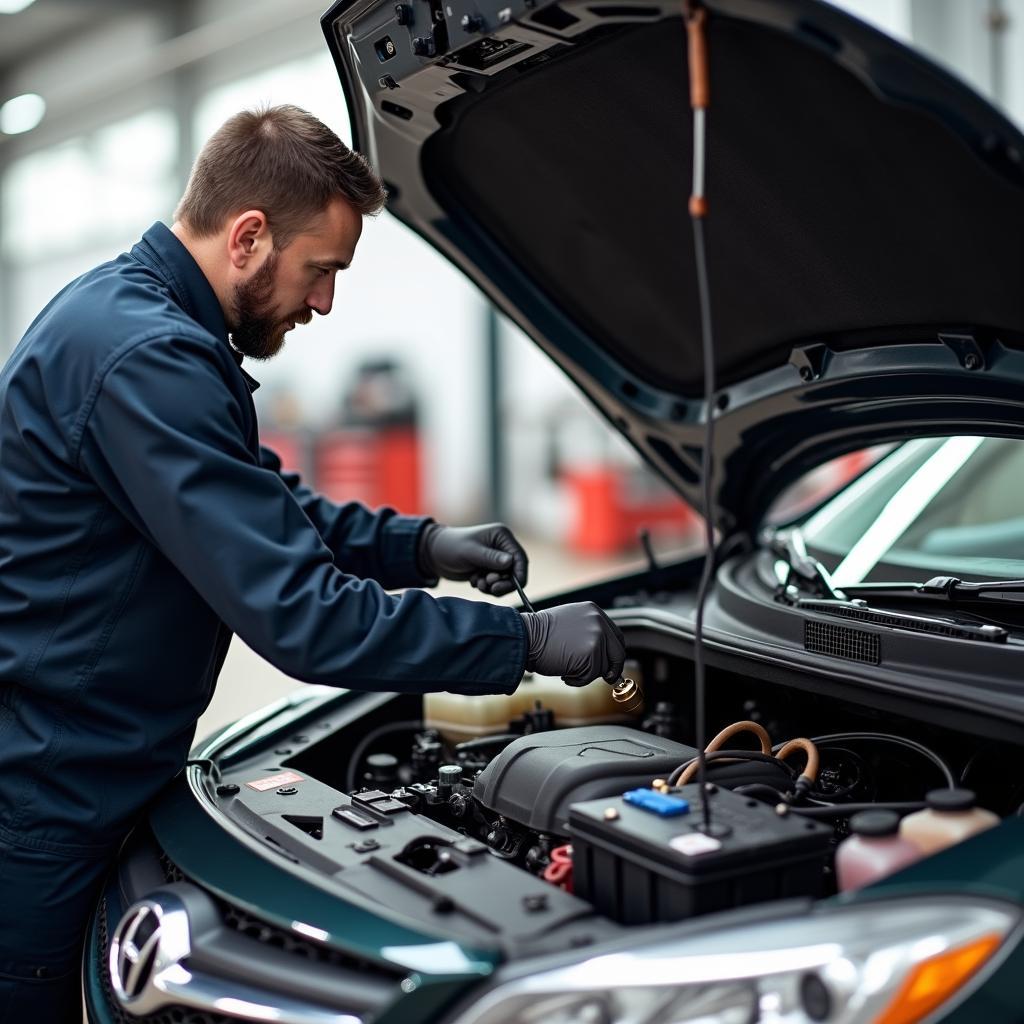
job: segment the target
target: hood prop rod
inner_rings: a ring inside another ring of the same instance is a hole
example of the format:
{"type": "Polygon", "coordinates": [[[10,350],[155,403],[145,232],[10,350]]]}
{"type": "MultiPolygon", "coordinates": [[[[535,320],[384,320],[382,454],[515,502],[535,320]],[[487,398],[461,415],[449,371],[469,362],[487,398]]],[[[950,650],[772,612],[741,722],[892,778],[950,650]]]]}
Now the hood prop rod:
{"type": "Polygon", "coordinates": [[[706,834],[719,836],[730,830],[724,826],[713,826],[711,819],[710,794],[706,778],[706,673],[704,660],[703,631],[704,608],[716,564],[712,478],[713,464],[715,373],[712,323],[704,228],[708,207],[705,191],[706,136],[706,115],[710,102],[709,71],[706,32],[707,10],[693,0],[687,0],[685,11],[688,51],[690,105],[693,113],[693,185],[688,207],[693,233],[701,322],[702,357],[704,374],[705,434],[702,456],[702,482],[705,536],[705,558],[697,596],[694,637],[695,700],[697,768],[703,816],[701,829],[706,834]]]}

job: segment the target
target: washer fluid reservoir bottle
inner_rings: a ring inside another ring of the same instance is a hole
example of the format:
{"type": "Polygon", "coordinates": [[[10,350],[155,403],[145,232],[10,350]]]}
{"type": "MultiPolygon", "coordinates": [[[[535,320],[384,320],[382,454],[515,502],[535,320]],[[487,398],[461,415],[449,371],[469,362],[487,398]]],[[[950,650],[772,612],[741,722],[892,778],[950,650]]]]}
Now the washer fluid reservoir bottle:
{"type": "Polygon", "coordinates": [[[899,834],[900,824],[899,816],[893,811],[880,809],[860,812],[850,818],[851,835],[841,843],[836,852],[835,863],[838,886],[841,892],[858,889],[885,877],[918,860],[923,856],[917,846],[899,834]]]}
{"type": "Polygon", "coordinates": [[[955,844],[999,823],[999,817],[990,811],[977,807],[975,793],[966,789],[955,788],[931,790],[926,796],[927,808],[904,817],[900,826],[900,835],[916,845],[923,855],[928,855],[955,844]]]}
{"type": "MultiPolygon", "coordinates": [[[[559,678],[527,673],[514,694],[467,695],[444,692],[429,693],[424,696],[424,728],[438,730],[449,744],[509,731],[509,723],[540,705],[543,709],[553,712],[555,726],[561,728],[610,723],[630,723],[642,712],[642,707],[632,713],[624,712],[623,706],[615,701],[612,687],[601,678],[581,687],[569,686],[559,678]]],[[[630,660],[623,669],[624,674],[639,681],[640,665],[630,660]]]]}

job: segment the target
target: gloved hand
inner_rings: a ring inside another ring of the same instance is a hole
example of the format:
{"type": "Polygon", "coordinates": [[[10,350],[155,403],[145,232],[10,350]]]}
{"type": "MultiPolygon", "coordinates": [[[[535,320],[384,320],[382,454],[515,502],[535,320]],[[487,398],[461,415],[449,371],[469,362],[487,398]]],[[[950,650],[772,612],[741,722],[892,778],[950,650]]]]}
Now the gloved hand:
{"type": "Polygon", "coordinates": [[[526,668],[544,675],[559,675],[568,685],[583,686],[600,676],[613,683],[621,675],[625,657],[625,645],[622,633],[598,606],[590,602],[580,602],[533,613],[525,612],[521,614],[527,634],[528,648],[526,668]]]}
{"type": "Polygon", "coordinates": [[[450,527],[434,523],[426,527],[421,538],[419,550],[419,561],[426,575],[434,575],[457,581],[469,580],[473,586],[485,593],[500,596],[511,592],[515,588],[509,576],[514,572],[521,585],[525,586],[528,567],[527,555],[510,530],[500,523],[466,527],[450,527]]]}

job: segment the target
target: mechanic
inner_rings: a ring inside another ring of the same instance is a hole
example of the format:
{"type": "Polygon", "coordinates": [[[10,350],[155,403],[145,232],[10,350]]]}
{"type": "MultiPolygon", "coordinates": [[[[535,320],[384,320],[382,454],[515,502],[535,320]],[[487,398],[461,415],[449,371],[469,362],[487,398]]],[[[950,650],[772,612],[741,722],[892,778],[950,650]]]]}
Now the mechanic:
{"type": "Polygon", "coordinates": [[[315,118],[291,105],[234,115],[211,137],[197,159],[172,226],[155,223],[131,251],[86,273],[60,291],[33,322],[0,374],[0,962],[0,1021],[80,1021],[79,972],[83,933],[106,867],[143,808],[184,765],[198,718],[208,704],[233,633],[290,677],[315,683],[394,692],[512,693],[528,668],[578,684],[622,672],[623,637],[595,604],[575,604],[530,614],[488,602],[433,597],[416,588],[394,597],[386,589],[431,587],[443,576],[500,596],[527,577],[527,555],[502,524],[457,528],[356,504],[335,505],[307,489],[259,440],[252,394],[257,385],[241,364],[274,356],[289,330],[332,308],[336,274],[351,264],[364,217],[382,209],[386,192],[368,164],[315,118]]]}

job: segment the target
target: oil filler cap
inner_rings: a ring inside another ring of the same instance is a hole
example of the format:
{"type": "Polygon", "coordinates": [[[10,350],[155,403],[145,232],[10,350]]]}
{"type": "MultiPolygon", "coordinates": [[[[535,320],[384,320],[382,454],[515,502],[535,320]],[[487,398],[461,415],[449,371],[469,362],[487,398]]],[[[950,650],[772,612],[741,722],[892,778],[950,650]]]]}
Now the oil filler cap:
{"type": "Polygon", "coordinates": [[[623,798],[626,802],[644,810],[662,817],[672,817],[687,814],[690,809],[690,804],[686,799],[664,794],[648,789],[634,789],[623,794],[623,798]]]}

